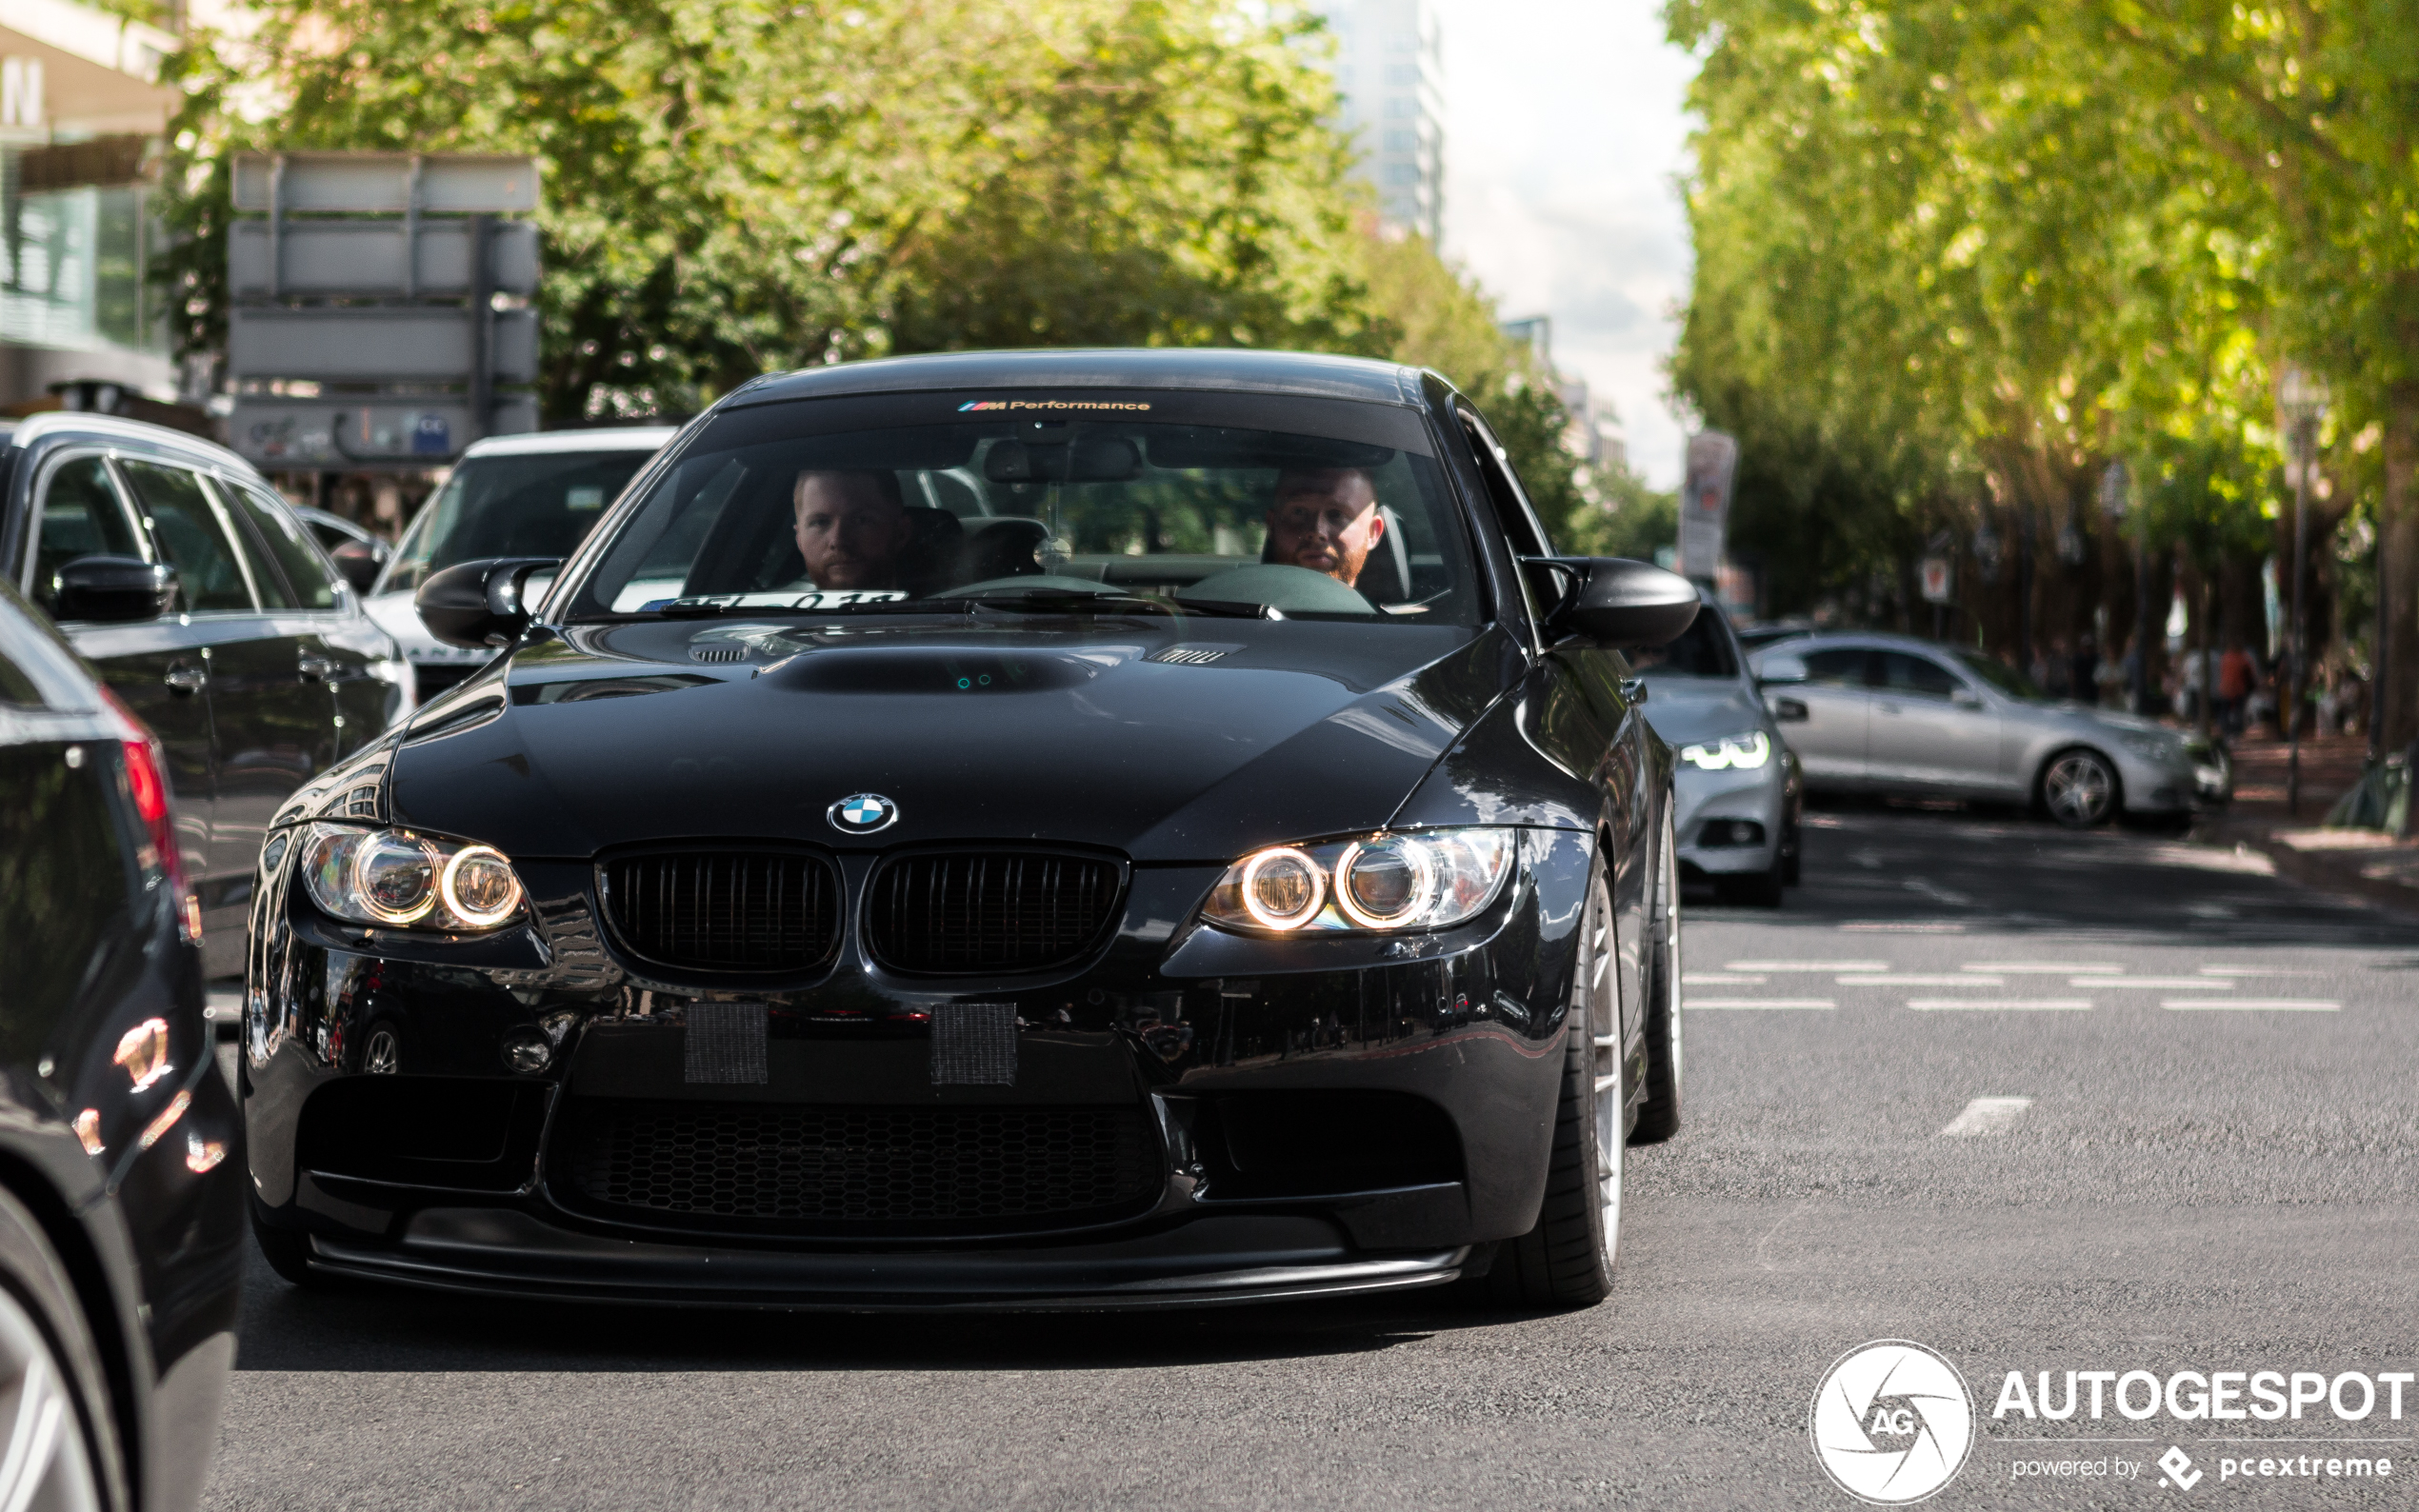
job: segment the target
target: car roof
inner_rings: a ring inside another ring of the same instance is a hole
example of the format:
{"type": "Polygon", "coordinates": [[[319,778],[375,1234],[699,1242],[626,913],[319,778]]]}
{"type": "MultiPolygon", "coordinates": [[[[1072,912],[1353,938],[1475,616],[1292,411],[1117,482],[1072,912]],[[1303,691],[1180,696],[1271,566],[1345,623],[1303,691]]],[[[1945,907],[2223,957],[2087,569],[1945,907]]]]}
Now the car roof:
{"type": "Polygon", "coordinates": [[[487,456],[594,451],[656,451],[679,432],[676,426],[642,426],[531,432],[486,438],[471,444],[465,451],[462,461],[487,456]]]}
{"type": "Polygon", "coordinates": [[[726,404],[752,404],[782,400],[873,393],[1004,388],[1173,388],[1341,398],[1407,406],[1420,403],[1420,370],[1389,362],[1325,354],[1232,348],[1045,348],[1041,349],[936,353],[840,364],[757,378],[727,397],[726,404]]]}
{"type": "Polygon", "coordinates": [[[186,431],[136,420],[90,411],[47,410],[20,419],[5,436],[6,445],[23,447],[56,433],[122,439],[152,446],[247,475],[259,476],[254,465],[224,447],[186,431]]]}

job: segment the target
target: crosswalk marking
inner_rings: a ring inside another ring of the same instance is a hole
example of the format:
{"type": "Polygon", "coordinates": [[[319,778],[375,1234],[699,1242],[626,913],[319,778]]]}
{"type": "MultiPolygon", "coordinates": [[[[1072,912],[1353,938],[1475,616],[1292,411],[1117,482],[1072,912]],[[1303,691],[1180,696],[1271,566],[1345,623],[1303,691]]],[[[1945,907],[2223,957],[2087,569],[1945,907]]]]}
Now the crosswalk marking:
{"type": "Polygon", "coordinates": [[[1783,1009],[1828,1010],[1835,1008],[1835,1001],[1826,999],[1754,999],[1718,998],[1714,999],[1689,999],[1684,1002],[1684,1011],[1703,1009],[1783,1009]]]}
{"type": "Polygon", "coordinates": [[[2005,979],[1997,976],[1969,975],[1936,975],[1872,973],[1838,975],[1836,982],[1843,985],[1883,985],[1994,987],[2005,985],[2005,979]]]}
{"type": "Polygon", "coordinates": [[[1683,974],[1682,981],[1683,986],[1710,985],[1763,985],[1769,979],[1763,975],[1749,974],[1703,973],[1699,974],[1683,974]]]}
{"type": "Polygon", "coordinates": [[[2094,1005],[2090,999],[2055,999],[2000,1000],[1962,998],[1908,1000],[1905,1006],[1917,1010],[2089,1010],[2094,1005]]]}
{"type": "Polygon", "coordinates": [[[2069,979],[2070,986],[2090,988],[2230,990],[2233,985],[2230,980],[2191,977],[2135,977],[2106,975],[2079,975],[2069,979]]]}
{"type": "Polygon", "coordinates": [[[1958,1116],[1939,1131],[1940,1137],[1975,1137],[2003,1132],[2031,1104],[2032,1099],[2025,1097],[1983,1097],[1970,1100],[1958,1116]]]}
{"type": "Polygon", "coordinates": [[[1969,972],[2050,975],[2073,973],[2095,974],[2112,974],[2122,972],[2124,968],[2117,964],[2098,962],[1967,962],[1960,969],[1969,972]]]}
{"type": "Polygon", "coordinates": [[[2216,1009],[2335,1012],[2341,1008],[2338,1002],[2321,1000],[2237,999],[2170,1000],[2162,1001],[2162,1007],[2170,1010],[2216,1009]]]}
{"type": "Polygon", "coordinates": [[[1855,960],[1784,961],[1775,960],[1728,962],[1726,969],[1735,972],[1881,972],[1889,970],[1892,964],[1887,961],[1855,960]]]}

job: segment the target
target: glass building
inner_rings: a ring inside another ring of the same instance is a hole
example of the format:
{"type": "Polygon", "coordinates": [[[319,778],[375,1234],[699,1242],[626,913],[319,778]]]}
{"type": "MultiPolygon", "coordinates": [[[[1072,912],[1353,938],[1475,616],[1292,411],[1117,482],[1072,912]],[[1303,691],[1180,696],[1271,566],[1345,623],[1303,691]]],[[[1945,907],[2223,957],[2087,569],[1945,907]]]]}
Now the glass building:
{"type": "Polygon", "coordinates": [[[1344,101],[1340,124],[1362,156],[1359,170],[1378,190],[1382,218],[1389,225],[1441,241],[1443,166],[1443,91],[1439,29],[1429,0],[1321,0],[1317,7],[1337,42],[1333,69],[1344,101]]]}

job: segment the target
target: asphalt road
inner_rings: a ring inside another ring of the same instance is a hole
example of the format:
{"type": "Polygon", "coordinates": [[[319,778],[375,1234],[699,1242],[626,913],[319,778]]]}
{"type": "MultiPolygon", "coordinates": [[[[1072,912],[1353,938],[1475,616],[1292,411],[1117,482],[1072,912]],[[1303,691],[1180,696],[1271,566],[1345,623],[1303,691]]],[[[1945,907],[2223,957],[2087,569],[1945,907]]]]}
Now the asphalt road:
{"type": "Polygon", "coordinates": [[[208,1507],[1537,1508],[1569,1506],[1849,1508],[1809,1446],[1808,1406],[1829,1363],[1867,1340],[1911,1339],[1952,1361],[1978,1400],[1972,1453],[1929,1507],[2150,1505],[2235,1497],[2265,1506],[2408,1504],[2419,1477],[2419,1388],[2400,1420],[2339,1421],[2317,1407],[2299,1422],[2034,1421],[1990,1415],[2008,1371],[2419,1371],[2418,925],[2275,880],[2259,861],[2125,830],[2072,836],[2019,818],[1855,809],[1810,814],[1804,885],[1777,914],[1696,906],[1688,925],[1687,1126],[1669,1145],[1632,1152],[1619,1286],[1606,1306],[1555,1316],[1480,1315],[1412,1300],[1186,1316],[919,1321],[609,1312],[371,1293],[304,1295],[257,1267],[208,1507]],[[2255,1454],[2409,1455],[2389,1480],[2219,1479],[2218,1458],[2255,1454]],[[2102,1464],[2105,1476],[2016,1479],[2018,1462],[2102,1464]],[[2194,1489],[2166,1484],[2155,1459],[2184,1449],[2194,1489]]]}

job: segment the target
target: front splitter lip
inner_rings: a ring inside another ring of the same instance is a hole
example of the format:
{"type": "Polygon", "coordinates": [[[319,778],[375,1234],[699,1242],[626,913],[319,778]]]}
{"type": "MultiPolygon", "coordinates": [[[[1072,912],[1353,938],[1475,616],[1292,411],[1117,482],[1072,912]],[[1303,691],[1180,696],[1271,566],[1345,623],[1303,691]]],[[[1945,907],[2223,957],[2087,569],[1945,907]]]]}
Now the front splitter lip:
{"type": "Polygon", "coordinates": [[[1382,1254],[1245,1257],[1163,1257],[1157,1265],[1035,1263],[1030,1257],[992,1252],[956,1256],[732,1251],[595,1239],[519,1215],[485,1210],[485,1224],[500,1224],[531,1245],[361,1241],[313,1234],[310,1268],[323,1274],[440,1291],[545,1301],[666,1306],[849,1312],[1026,1312],[1198,1308],[1409,1290],[1446,1284],[1460,1278],[1471,1247],[1382,1254]],[[573,1264],[561,1265],[566,1248],[579,1252],[573,1264]]]}

